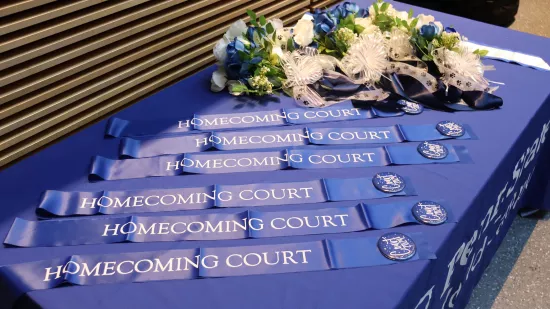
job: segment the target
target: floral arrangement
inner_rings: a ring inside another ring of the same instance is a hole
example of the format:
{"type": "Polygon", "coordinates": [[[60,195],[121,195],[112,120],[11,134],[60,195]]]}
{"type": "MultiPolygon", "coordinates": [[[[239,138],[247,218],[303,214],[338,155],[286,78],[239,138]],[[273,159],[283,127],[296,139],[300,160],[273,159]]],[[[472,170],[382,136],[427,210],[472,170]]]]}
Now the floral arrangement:
{"type": "Polygon", "coordinates": [[[483,66],[481,59],[487,52],[483,50],[469,50],[463,42],[468,40],[451,27],[445,27],[432,16],[421,14],[414,16],[413,11],[398,11],[389,3],[379,0],[367,8],[360,8],[356,3],[346,2],[330,10],[317,10],[302,17],[294,27],[283,27],[282,21],[277,19],[269,20],[248,10],[250,21],[248,26],[241,20],[234,22],[214,48],[214,54],[218,62],[218,70],[212,74],[212,91],[221,91],[227,87],[232,95],[242,94],[259,96],[276,94],[281,91],[295,98],[297,102],[307,106],[323,107],[350,99],[376,102],[387,102],[391,99],[405,99],[443,110],[455,109],[456,104],[476,109],[496,108],[502,105],[502,100],[491,93],[497,89],[489,87],[489,82],[484,76],[484,72],[492,67],[483,66]]]}

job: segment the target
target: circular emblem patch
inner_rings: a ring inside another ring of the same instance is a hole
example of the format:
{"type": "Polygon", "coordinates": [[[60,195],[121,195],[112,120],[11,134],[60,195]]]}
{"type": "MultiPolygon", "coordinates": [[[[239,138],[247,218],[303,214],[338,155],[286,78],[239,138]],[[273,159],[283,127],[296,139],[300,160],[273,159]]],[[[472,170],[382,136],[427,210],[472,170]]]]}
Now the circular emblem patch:
{"type": "Polygon", "coordinates": [[[441,121],[443,122],[439,122],[436,126],[436,129],[443,135],[451,137],[460,137],[464,135],[465,134],[465,130],[464,129],[461,125],[451,121],[441,121]]]}
{"type": "Polygon", "coordinates": [[[386,193],[397,193],[403,191],[405,187],[405,182],[404,178],[397,174],[392,172],[382,172],[376,174],[373,178],[373,185],[379,190],[386,193]]]}
{"type": "Polygon", "coordinates": [[[424,111],[424,107],[422,105],[412,102],[404,100],[398,100],[397,104],[398,103],[401,107],[401,110],[408,114],[414,115],[422,113],[424,111]]]}
{"type": "Polygon", "coordinates": [[[446,210],[443,206],[438,203],[431,201],[420,201],[413,206],[412,211],[413,216],[420,222],[427,225],[437,225],[445,223],[447,221],[448,215],[446,210]]]}
{"type": "Polygon", "coordinates": [[[408,260],[414,256],[416,252],[416,246],[413,240],[408,236],[401,233],[393,232],[382,235],[378,241],[377,245],[381,253],[387,258],[391,260],[400,261],[408,260]]]}
{"type": "Polygon", "coordinates": [[[448,151],[445,145],[435,142],[425,141],[420,144],[417,148],[418,152],[423,156],[429,159],[440,160],[446,158],[448,154],[448,151]]]}

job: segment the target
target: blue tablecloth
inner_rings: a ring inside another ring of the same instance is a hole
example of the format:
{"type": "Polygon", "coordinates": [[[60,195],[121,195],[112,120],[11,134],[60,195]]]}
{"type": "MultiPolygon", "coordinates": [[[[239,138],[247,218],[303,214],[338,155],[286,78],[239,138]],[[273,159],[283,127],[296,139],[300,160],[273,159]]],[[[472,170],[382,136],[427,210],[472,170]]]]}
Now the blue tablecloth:
{"type": "MultiPolygon", "coordinates": [[[[486,73],[489,79],[505,83],[497,93],[505,102],[503,109],[491,111],[447,113],[428,111],[420,115],[362,120],[353,125],[384,126],[396,124],[426,124],[449,120],[468,124],[480,139],[474,140],[453,140],[445,143],[467,146],[473,164],[421,165],[375,168],[299,170],[247,173],[150,178],[90,183],[87,176],[92,155],[116,158],[119,139],[104,139],[106,120],[95,124],[0,172],[0,235],[6,235],[15,217],[36,220],[35,210],[42,191],[49,189],[71,191],[126,190],[142,188],[200,186],[214,184],[299,181],[327,177],[351,177],[370,176],[377,172],[390,170],[412,179],[421,199],[446,199],[459,222],[434,227],[417,225],[398,227],[395,231],[422,232],[436,252],[437,260],[424,260],[394,265],[341,270],[209,279],[71,287],[29,292],[16,305],[21,308],[89,309],[126,308],[240,308],[301,308],[331,309],[338,308],[464,308],[472,290],[500,244],[518,209],[526,206],[549,209],[550,136],[547,132],[550,118],[549,73],[502,62],[484,61],[495,66],[498,71],[486,73]]],[[[196,112],[204,114],[269,110],[296,105],[287,97],[265,99],[261,101],[209,91],[210,76],[214,68],[210,67],[118,113],[117,117],[134,120],[174,117],[189,118],[196,112]]],[[[73,254],[99,254],[189,248],[200,246],[236,246],[323,239],[324,235],[280,238],[200,242],[133,243],[43,248],[0,248],[0,265],[64,257],[73,254]]],[[[550,40],[443,14],[416,8],[416,12],[432,13],[445,24],[452,25],[475,42],[536,55],[550,60],[550,40]]],[[[360,235],[378,236],[388,231],[368,231],[330,236],[335,239],[360,235]]],[[[405,201],[412,197],[386,199],[405,201]]],[[[359,1],[365,8],[371,1],[359,1]]],[[[0,309],[7,305],[0,299],[0,309]]],[[[396,8],[405,9],[404,5],[396,4],[396,8]]]]}

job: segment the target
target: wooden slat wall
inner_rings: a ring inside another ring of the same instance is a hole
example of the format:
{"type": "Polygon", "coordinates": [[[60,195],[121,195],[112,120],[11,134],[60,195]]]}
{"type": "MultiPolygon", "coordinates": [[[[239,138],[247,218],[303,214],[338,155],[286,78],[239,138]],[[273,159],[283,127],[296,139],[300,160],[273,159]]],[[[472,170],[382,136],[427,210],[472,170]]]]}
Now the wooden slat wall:
{"type": "Polygon", "coordinates": [[[303,14],[324,1],[296,0],[129,0],[116,1],[94,0],[58,1],[46,0],[2,0],[0,7],[0,168],[78,129],[102,118],[117,110],[154,93],[213,63],[212,47],[233,21],[239,18],[247,20],[246,9],[254,9],[258,14],[281,18],[288,25],[297,21],[303,14]]]}

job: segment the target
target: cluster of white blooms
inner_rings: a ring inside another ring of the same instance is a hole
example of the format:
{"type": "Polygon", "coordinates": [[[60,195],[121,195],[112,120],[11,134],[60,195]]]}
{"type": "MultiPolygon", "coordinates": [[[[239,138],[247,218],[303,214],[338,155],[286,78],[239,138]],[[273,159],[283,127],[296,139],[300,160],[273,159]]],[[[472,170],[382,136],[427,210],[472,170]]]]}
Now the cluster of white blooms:
{"type": "Polygon", "coordinates": [[[249,84],[254,88],[259,90],[264,91],[269,94],[271,94],[273,90],[273,84],[271,83],[266,75],[269,71],[270,70],[266,67],[262,67],[261,69],[260,67],[260,74],[252,77],[248,80],[249,84]]]}
{"type": "Polygon", "coordinates": [[[357,36],[354,32],[353,30],[346,28],[340,28],[336,33],[335,35],[337,40],[343,42],[349,46],[350,45],[356,40],[357,36]]]}

